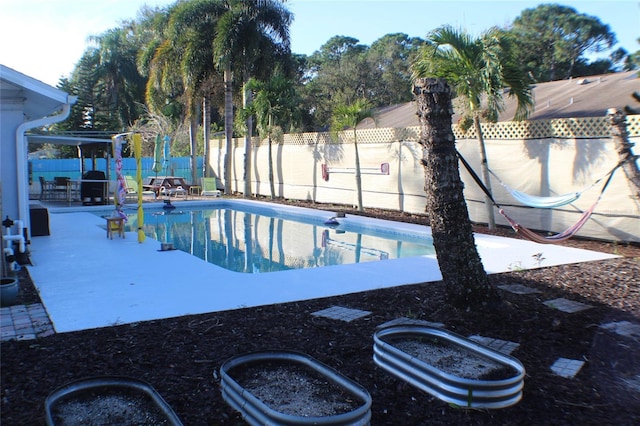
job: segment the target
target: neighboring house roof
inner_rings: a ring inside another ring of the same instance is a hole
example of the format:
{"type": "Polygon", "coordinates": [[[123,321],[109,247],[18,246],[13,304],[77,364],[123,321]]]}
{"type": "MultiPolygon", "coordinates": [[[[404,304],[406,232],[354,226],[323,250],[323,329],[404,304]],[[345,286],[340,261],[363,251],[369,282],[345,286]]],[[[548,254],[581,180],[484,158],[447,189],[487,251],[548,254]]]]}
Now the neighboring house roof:
{"type": "MultiPolygon", "coordinates": [[[[605,116],[608,109],[614,108],[622,109],[626,106],[639,107],[631,96],[632,92],[640,92],[640,81],[637,70],[619,73],[599,75],[581,78],[542,83],[533,86],[535,109],[528,119],[533,120],[560,118],[597,117],[605,116]]],[[[419,126],[415,101],[403,104],[395,105],[378,109],[375,123],[370,119],[365,119],[357,128],[399,128],[415,126],[419,126]]],[[[516,108],[516,100],[505,94],[505,111],[500,114],[499,121],[512,121],[516,108]]],[[[451,120],[456,123],[460,115],[456,111],[456,100],[454,100],[454,115],[451,120]]]]}
{"type": "Polygon", "coordinates": [[[34,152],[29,152],[27,156],[28,160],[45,159],[51,159],[56,158],[59,153],[59,149],[40,149],[42,150],[32,151],[34,152]]]}

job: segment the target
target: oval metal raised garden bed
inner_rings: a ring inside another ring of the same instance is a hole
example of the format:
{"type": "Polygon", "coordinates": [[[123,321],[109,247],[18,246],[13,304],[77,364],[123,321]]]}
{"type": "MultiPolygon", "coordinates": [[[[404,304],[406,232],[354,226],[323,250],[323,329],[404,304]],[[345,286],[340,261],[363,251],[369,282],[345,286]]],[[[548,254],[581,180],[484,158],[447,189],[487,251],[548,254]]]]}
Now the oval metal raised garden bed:
{"type": "Polygon", "coordinates": [[[515,358],[443,329],[416,325],[399,325],[380,329],[374,335],[374,362],[393,375],[442,400],[462,407],[485,408],[504,408],[515,404],[522,398],[525,370],[522,364],[515,358]],[[461,369],[451,365],[451,369],[435,366],[437,360],[429,360],[429,353],[435,353],[439,350],[427,350],[429,345],[435,348],[443,348],[450,351],[449,357],[442,356],[443,364],[468,363],[473,361],[486,373],[478,377],[462,377],[465,375],[451,373],[461,369]],[[415,347],[426,345],[422,355],[410,354],[396,346],[407,345],[407,341],[415,347]]]}
{"type": "Polygon", "coordinates": [[[94,377],[71,382],[55,390],[45,400],[46,420],[47,426],[62,425],[103,425],[108,424],[131,425],[141,425],[145,424],[182,426],[182,422],[172,409],[156,391],[148,384],[140,380],[124,377],[94,377]]]}
{"type": "Polygon", "coordinates": [[[302,353],[287,351],[268,351],[242,355],[229,359],[220,367],[222,395],[224,400],[233,408],[242,414],[243,418],[252,425],[368,425],[371,417],[371,396],[365,388],[331,368],[302,353]],[[327,395],[334,401],[318,404],[324,409],[341,399],[349,400],[348,411],[343,407],[340,412],[319,415],[310,407],[315,404],[304,401],[306,393],[305,382],[312,382],[313,394],[322,393],[322,387],[328,392],[335,392],[341,395],[327,395]],[[256,377],[255,371],[264,371],[263,388],[273,386],[273,392],[265,392],[271,399],[285,388],[285,395],[289,395],[286,411],[274,400],[266,401],[253,394],[258,392],[246,383],[241,376],[256,377]],[[298,412],[290,406],[306,409],[305,413],[298,412]],[[269,374],[273,374],[273,378],[269,380],[269,374]],[[295,401],[299,396],[302,401],[295,401]],[[286,380],[289,375],[291,380],[286,380]]]}

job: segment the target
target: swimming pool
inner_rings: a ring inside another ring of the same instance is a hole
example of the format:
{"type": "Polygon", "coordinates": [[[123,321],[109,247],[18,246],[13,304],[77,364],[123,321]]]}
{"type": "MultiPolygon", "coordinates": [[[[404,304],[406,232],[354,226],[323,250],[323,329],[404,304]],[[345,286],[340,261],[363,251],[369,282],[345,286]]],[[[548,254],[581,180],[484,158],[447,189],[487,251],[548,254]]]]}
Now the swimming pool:
{"type": "MultiPolygon", "coordinates": [[[[135,232],[127,232],[125,238],[106,239],[105,222],[98,213],[112,214],[113,209],[105,211],[104,206],[73,206],[50,208],[50,236],[32,238],[30,273],[57,333],[173,317],[321,298],[410,284],[436,281],[442,279],[435,254],[313,268],[291,269],[268,273],[239,273],[220,267],[181,250],[160,251],[160,241],[148,237],[144,243],[139,243],[135,232]]],[[[487,274],[512,270],[544,267],[614,257],[610,255],[552,245],[542,245],[521,240],[478,234],[474,239],[487,274]],[[541,251],[545,260],[539,260],[541,251]]],[[[330,212],[245,200],[216,199],[209,201],[183,201],[176,203],[177,209],[190,210],[233,207],[241,210],[255,212],[254,206],[277,218],[295,218],[306,223],[312,223],[324,231],[322,224],[334,214],[330,212]]],[[[426,226],[348,215],[339,222],[351,231],[400,235],[402,239],[414,237],[430,239],[430,229],[426,226]]],[[[160,207],[144,206],[149,213],[162,211],[160,207]]],[[[329,229],[329,237],[334,238],[339,230],[329,229]]],[[[155,222],[152,217],[146,225],[155,228],[155,222]]],[[[129,225],[134,226],[133,218],[129,225]]]]}
{"type": "MultiPolygon", "coordinates": [[[[271,207],[231,205],[227,203],[216,207],[163,209],[158,207],[145,210],[143,228],[146,236],[163,243],[172,243],[173,247],[231,271],[251,274],[350,264],[428,255],[435,253],[431,238],[427,235],[404,234],[389,230],[360,227],[350,224],[348,218],[340,218],[337,224],[326,224],[328,217],[306,216],[300,213],[277,210],[271,207]]],[[[138,229],[137,210],[126,210],[128,218],[126,230],[132,232],[138,229]]]]}

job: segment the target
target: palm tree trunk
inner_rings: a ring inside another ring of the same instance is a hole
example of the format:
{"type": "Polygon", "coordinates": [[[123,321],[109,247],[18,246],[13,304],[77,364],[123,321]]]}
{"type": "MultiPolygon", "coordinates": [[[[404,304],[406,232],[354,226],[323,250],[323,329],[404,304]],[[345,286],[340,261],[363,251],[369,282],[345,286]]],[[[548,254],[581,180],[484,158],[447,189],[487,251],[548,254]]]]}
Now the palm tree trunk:
{"type": "Polygon", "coordinates": [[[270,188],[270,193],[271,199],[275,199],[275,187],[274,180],[273,165],[272,144],[272,140],[270,134],[268,137],[268,176],[270,188]]]}
{"type": "Polygon", "coordinates": [[[363,205],[362,186],[361,173],[359,151],[357,141],[357,136],[355,128],[354,131],[354,137],[355,159],[355,169],[356,167],[355,173],[357,196],[357,208],[360,212],[364,211],[363,205]]]}
{"type": "Polygon", "coordinates": [[[417,101],[417,113],[421,127],[421,132],[419,142],[423,148],[422,162],[425,174],[426,208],[432,230],[433,240],[439,266],[446,286],[448,301],[455,306],[462,308],[478,307],[498,300],[498,294],[490,285],[477,251],[463,191],[463,186],[459,173],[457,156],[455,150],[455,140],[451,127],[451,91],[444,79],[423,78],[416,81],[413,91],[417,101]]]}
{"type": "Polygon", "coordinates": [[[196,186],[197,180],[197,148],[196,144],[197,138],[196,136],[198,123],[197,115],[193,114],[190,120],[189,131],[190,145],[191,179],[191,183],[196,186]]]}
{"type": "Polygon", "coordinates": [[[210,126],[211,106],[210,101],[206,95],[203,99],[203,136],[204,140],[203,153],[203,177],[209,177],[209,168],[208,164],[209,160],[209,150],[210,130],[210,126]]]}
{"type": "MultiPolygon", "coordinates": [[[[253,117],[249,116],[246,121],[247,131],[245,135],[245,141],[244,176],[244,198],[251,197],[252,192],[251,177],[252,173],[251,173],[252,137],[253,117]]],[[[252,94],[247,88],[247,76],[245,76],[243,87],[243,107],[246,108],[252,103],[252,94]]]]}
{"type": "Polygon", "coordinates": [[[270,114],[269,118],[268,137],[268,176],[270,187],[270,191],[271,199],[275,199],[275,190],[274,175],[273,166],[272,143],[271,133],[272,125],[272,117],[270,114]]]}
{"type": "MultiPolygon", "coordinates": [[[[473,122],[480,146],[481,158],[481,167],[483,175],[483,179],[486,189],[492,194],[488,164],[485,145],[482,131],[479,118],[478,113],[474,111],[473,122]]],[[[487,209],[488,225],[488,230],[493,230],[495,227],[495,219],[492,201],[487,195],[485,198],[485,204],[487,209]]]]}
{"type": "Polygon", "coordinates": [[[225,92],[224,96],[225,102],[224,126],[225,130],[225,149],[226,147],[224,162],[224,186],[225,194],[231,194],[231,167],[232,161],[231,157],[233,149],[233,109],[232,86],[232,73],[230,65],[227,65],[224,72],[224,88],[225,92]]]}
{"type": "Polygon", "coordinates": [[[633,144],[629,142],[629,137],[626,120],[626,114],[622,111],[613,108],[608,111],[607,115],[611,128],[611,134],[621,162],[623,161],[622,168],[634,193],[636,202],[640,202],[640,171],[636,161],[637,157],[634,158],[631,148],[633,144]]]}

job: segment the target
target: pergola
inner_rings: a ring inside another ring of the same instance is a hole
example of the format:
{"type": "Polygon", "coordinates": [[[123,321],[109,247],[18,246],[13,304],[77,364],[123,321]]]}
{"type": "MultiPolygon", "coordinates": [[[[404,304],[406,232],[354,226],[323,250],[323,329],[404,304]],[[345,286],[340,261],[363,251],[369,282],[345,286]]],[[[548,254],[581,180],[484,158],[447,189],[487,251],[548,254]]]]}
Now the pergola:
{"type": "Polygon", "coordinates": [[[92,162],[92,170],[96,170],[96,164],[97,154],[102,151],[105,153],[104,157],[107,161],[107,166],[105,171],[107,180],[110,180],[110,173],[109,160],[111,156],[111,139],[100,138],[93,136],[82,136],[82,132],[78,132],[71,135],[50,135],[30,134],[26,135],[28,143],[41,144],[63,145],[68,146],[75,146],[78,151],[78,157],[81,161],[80,171],[83,175],[85,171],[84,159],[91,158],[92,162]]]}

